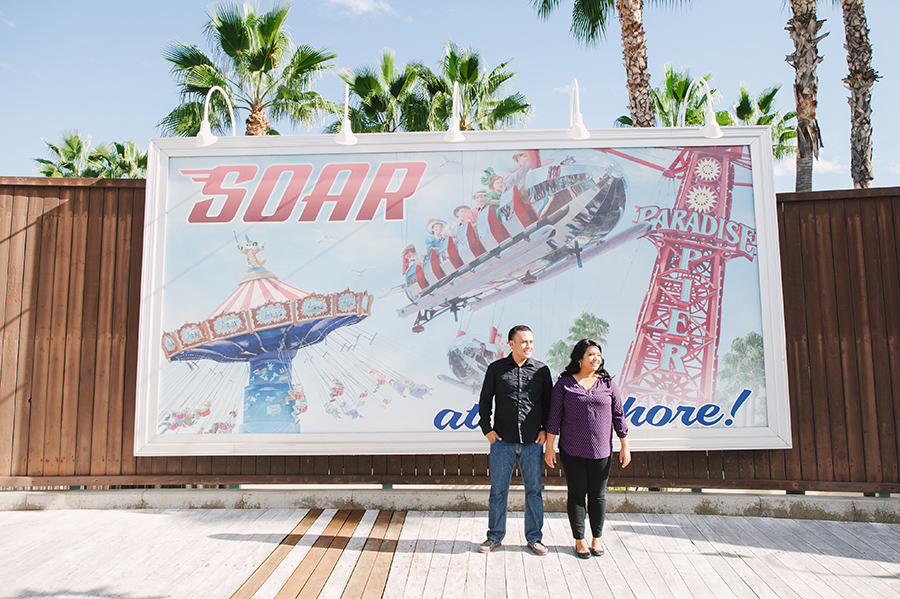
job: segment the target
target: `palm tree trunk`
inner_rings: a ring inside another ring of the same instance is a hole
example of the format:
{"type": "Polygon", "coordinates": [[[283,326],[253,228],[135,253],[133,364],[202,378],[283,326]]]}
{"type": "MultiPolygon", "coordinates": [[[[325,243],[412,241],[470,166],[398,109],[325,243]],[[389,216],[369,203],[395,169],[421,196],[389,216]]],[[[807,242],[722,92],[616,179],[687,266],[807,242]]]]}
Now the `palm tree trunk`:
{"type": "Polygon", "coordinates": [[[843,81],[850,92],[849,102],[851,109],[851,174],[855,188],[869,188],[873,177],[872,169],[871,118],[871,93],[872,87],[879,77],[877,73],[871,66],[872,50],[868,35],[869,33],[865,12],[864,0],[841,0],[845,33],[845,44],[849,73],[843,81]]]}
{"type": "Polygon", "coordinates": [[[626,71],[627,88],[629,97],[629,110],[635,127],[654,127],[654,107],[652,102],[649,71],[647,65],[647,54],[642,19],[643,0],[616,0],[616,7],[621,27],[623,58],[626,71]]]}
{"type": "Polygon", "coordinates": [[[269,125],[267,118],[264,112],[260,111],[252,111],[246,120],[246,128],[245,135],[250,136],[255,136],[268,135],[269,125]]]}
{"type": "Polygon", "coordinates": [[[786,57],[786,61],[795,69],[795,80],[794,87],[797,117],[797,136],[798,142],[796,191],[810,191],[812,186],[812,160],[818,157],[818,150],[824,146],[816,117],[818,79],[816,69],[822,57],[818,55],[817,43],[829,34],[817,35],[824,21],[817,20],[815,8],[816,0],[790,0],[793,15],[786,28],[795,46],[795,51],[786,57]]]}

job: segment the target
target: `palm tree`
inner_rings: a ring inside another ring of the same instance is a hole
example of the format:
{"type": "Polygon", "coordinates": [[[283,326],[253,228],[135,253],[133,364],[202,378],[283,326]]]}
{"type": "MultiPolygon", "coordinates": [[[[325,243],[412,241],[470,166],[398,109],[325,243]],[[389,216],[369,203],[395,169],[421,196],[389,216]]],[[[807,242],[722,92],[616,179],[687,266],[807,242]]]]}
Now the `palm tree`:
{"type": "Polygon", "coordinates": [[[877,73],[871,66],[872,50],[869,40],[864,0],[840,0],[845,31],[845,48],[847,49],[848,75],[843,81],[850,91],[851,123],[851,174],[855,188],[868,188],[873,178],[872,168],[871,119],[871,99],[872,87],[879,77],[877,73]]]}
{"type": "Polygon", "coordinates": [[[148,155],[146,151],[141,151],[132,139],[123,143],[115,142],[108,146],[100,146],[96,151],[96,155],[100,163],[100,172],[98,176],[104,178],[135,179],[146,178],[148,155]]]}
{"type": "MultiPolygon", "coordinates": [[[[650,85],[645,38],[642,22],[643,0],[573,0],[572,22],[570,30],[574,38],[588,46],[592,46],[605,36],[608,22],[614,14],[618,16],[621,28],[622,51],[627,80],[626,84],[629,97],[629,111],[634,126],[643,127],[650,127],[654,125],[654,108],[650,85]]],[[[539,17],[546,19],[559,5],[559,0],[532,0],[532,4],[537,10],[539,17]]],[[[654,4],[678,4],[680,0],[650,0],[654,4]]]]}
{"type": "Polygon", "coordinates": [[[738,395],[745,389],[749,389],[751,393],[751,404],[745,412],[753,415],[753,423],[765,417],[765,371],[764,344],[762,336],[756,332],[751,332],[741,338],[737,338],[733,340],[730,351],[722,358],[718,372],[718,383],[717,396],[724,405],[730,406],[738,395]]]}
{"type": "Polygon", "coordinates": [[[774,159],[779,160],[796,153],[796,146],[790,141],[796,139],[796,127],[788,122],[797,117],[794,110],[783,114],[777,109],[775,98],[781,86],[777,85],[766,89],[754,98],[750,92],[741,84],[738,100],[734,106],[734,115],[729,121],[721,124],[732,124],[736,122],[742,125],[755,126],[753,125],[772,126],[772,143],[774,159]]]}
{"type": "Polygon", "coordinates": [[[429,127],[433,130],[445,130],[452,111],[452,100],[453,84],[458,83],[460,91],[460,130],[491,130],[501,128],[523,120],[531,115],[531,107],[525,95],[519,92],[500,98],[501,87],[515,77],[516,73],[506,70],[509,60],[489,71],[479,52],[472,49],[463,49],[449,39],[444,46],[444,56],[440,62],[438,74],[420,63],[416,66],[429,106],[429,127]]]}
{"type": "Polygon", "coordinates": [[[62,142],[57,145],[42,139],[51,153],[51,159],[34,158],[34,161],[39,164],[38,172],[46,177],[96,178],[100,176],[101,168],[101,160],[96,151],[90,150],[91,136],[83,138],[76,130],[63,132],[62,142]]]}
{"type": "Polygon", "coordinates": [[[818,157],[819,149],[823,146],[821,134],[816,118],[818,78],[816,68],[822,57],[818,55],[817,43],[829,34],[817,35],[824,22],[816,19],[816,0],[790,0],[792,15],[786,28],[794,44],[795,51],[786,57],[786,61],[795,69],[794,93],[796,100],[797,126],[797,165],[795,191],[810,191],[812,187],[812,174],[813,160],[818,157]]]}
{"type": "MultiPolygon", "coordinates": [[[[277,1],[270,12],[258,15],[250,5],[231,5],[214,8],[204,29],[214,53],[212,59],[196,46],[172,42],[163,51],[163,58],[172,64],[171,72],[179,85],[181,103],[159,123],[164,135],[194,136],[199,130],[206,95],[214,85],[226,90],[236,109],[247,110],[246,135],[278,134],[270,126],[269,120],[287,119],[293,123],[311,124],[319,111],[329,109],[331,104],[309,88],[315,76],[331,67],[336,54],[304,45],[295,47],[287,35],[284,24],[291,5],[277,1]]],[[[211,102],[211,127],[221,132],[227,123],[226,105],[220,95],[213,95],[211,102]]]]}
{"type": "Polygon", "coordinates": [[[584,312],[573,323],[569,330],[568,341],[574,344],[582,339],[589,338],[605,346],[609,332],[609,326],[608,322],[591,313],[584,312]]]}
{"type": "Polygon", "coordinates": [[[609,331],[609,326],[608,322],[591,313],[585,312],[578,316],[569,329],[569,333],[566,340],[559,340],[552,345],[547,353],[547,362],[555,372],[562,372],[569,363],[572,347],[579,341],[586,338],[594,340],[602,346],[606,344],[609,331]]]}
{"type": "MultiPolygon", "coordinates": [[[[654,107],[654,126],[672,127],[681,125],[680,119],[681,111],[685,110],[684,125],[704,125],[707,97],[705,91],[699,86],[691,87],[689,97],[684,97],[694,79],[690,74],[690,69],[675,70],[673,63],[667,63],[664,68],[664,83],[662,87],[651,88],[650,92],[654,107]]],[[[617,118],[614,124],[622,126],[633,126],[633,119],[626,114],[617,118]]],[[[710,72],[702,77],[708,83],[712,77],[710,72]]],[[[711,95],[715,98],[719,95],[716,89],[711,89],[711,95]]]]}
{"type": "MultiPolygon", "coordinates": [[[[358,98],[356,106],[351,107],[350,116],[353,132],[373,132],[422,131],[428,130],[428,106],[418,86],[418,63],[409,64],[399,71],[395,67],[395,52],[387,48],[383,50],[380,62],[375,69],[365,66],[349,71],[341,72],[340,77],[349,85],[351,93],[358,98]]],[[[329,126],[325,131],[332,133],[340,130],[340,120],[329,126]]]]}

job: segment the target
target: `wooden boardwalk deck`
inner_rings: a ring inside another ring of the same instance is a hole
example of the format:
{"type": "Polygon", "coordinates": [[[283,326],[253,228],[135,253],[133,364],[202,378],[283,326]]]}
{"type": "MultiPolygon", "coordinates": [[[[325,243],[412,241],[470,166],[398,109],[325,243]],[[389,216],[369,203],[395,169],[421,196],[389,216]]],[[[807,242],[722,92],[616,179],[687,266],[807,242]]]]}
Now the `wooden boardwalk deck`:
{"type": "Polygon", "coordinates": [[[0,599],[29,597],[149,599],[174,598],[401,598],[424,597],[492,598],[693,597],[718,599],[760,597],[900,597],[900,525],[888,524],[712,516],[611,514],[604,537],[608,550],[605,556],[581,561],[574,556],[565,514],[547,513],[543,537],[551,553],[542,559],[524,549],[522,513],[510,513],[508,536],[502,548],[486,556],[475,551],[483,539],[487,520],[485,512],[409,512],[333,510],[225,509],[186,509],[182,510],[64,510],[0,512],[0,599]]]}

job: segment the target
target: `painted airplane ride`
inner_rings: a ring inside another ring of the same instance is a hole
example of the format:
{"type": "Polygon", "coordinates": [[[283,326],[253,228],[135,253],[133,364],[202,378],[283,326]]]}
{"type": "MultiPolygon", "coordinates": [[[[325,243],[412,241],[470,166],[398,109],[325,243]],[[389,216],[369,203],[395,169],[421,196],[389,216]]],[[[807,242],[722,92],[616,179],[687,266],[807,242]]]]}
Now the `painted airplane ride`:
{"type": "Polygon", "coordinates": [[[427,322],[448,310],[455,314],[464,306],[474,310],[521,291],[520,285],[529,285],[550,278],[646,233],[650,228],[646,225],[635,225],[613,236],[608,236],[623,215],[626,202],[626,186],[621,170],[613,164],[580,164],[570,157],[558,162],[542,163],[539,150],[527,150],[528,164],[523,177],[515,177],[522,186],[511,183],[503,190],[496,208],[487,205],[478,211],[476,223],[462,223],[454,236],[443,237],[438,247],[411,261],[405,272],[404,289],[411,303],[397,311],[403,317],[417,314],[412,331],[421,332],[427,322]]]}

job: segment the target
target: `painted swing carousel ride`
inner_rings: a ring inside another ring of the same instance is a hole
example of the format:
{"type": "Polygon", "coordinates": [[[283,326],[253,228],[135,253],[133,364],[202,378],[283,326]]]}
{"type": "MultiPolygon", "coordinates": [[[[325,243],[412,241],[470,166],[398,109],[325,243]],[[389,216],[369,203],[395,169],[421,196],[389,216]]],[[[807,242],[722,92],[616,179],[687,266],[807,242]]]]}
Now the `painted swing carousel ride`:
{"type": "Polygon", "coordinates": [[[432,390],[395,370],[391,364],[402,363],[391,357],[403,350],[380,338],[377,346],[373,346],[375,336],[353,327],[370,315],[374,297],[366,292],[344,291],[326,294],[310,293],[286,283],[264,267],[266,260],[259,255],[265,247],[245,236],[246,243],[238,245],[238,250],[245,255],[248,269],[235,290],[204,319],[162,334],[162,349],[169,363],[184,363],[188,368],[167,370],[163,388],[173,392],[160,394],[158,432],[223,433],[299,433],[311,400],[320,402],[325,413],[334,418],[364,418],[364,406],[387,409],[396,398],[422,398],[432,390]]]}

